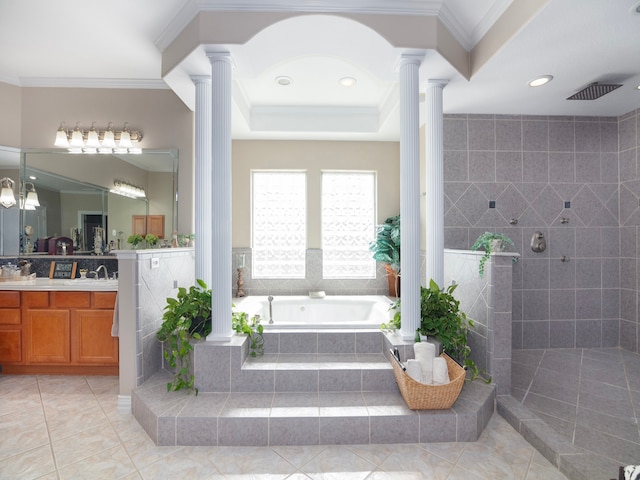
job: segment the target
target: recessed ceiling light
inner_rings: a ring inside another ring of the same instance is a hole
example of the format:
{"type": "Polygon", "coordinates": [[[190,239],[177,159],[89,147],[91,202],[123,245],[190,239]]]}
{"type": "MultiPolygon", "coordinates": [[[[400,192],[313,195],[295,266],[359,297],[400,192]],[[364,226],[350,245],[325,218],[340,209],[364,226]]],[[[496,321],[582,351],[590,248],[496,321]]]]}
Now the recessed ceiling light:
{"type": "Polygon", "coordinates": [[[292,79],[290,77],[286,76],[279,76],[275,78],[276,83],[279,85],[283,86],[287,86],[291,84],[292,83],[292,79]]]}
{"type": "Polygon", "coordinates": [[[34,180],[38,179],[37,178],[36,176],[31,175],[30,174],[29,179],[34,180]]]}
{"type": "Polygon", "coordinates": [[[340,79],[338,83],[343,86],[345,87],[349,87],[354,86],[357,82],[356,78],[350,77],[344,77],[340,79]]]}
{"type": "Polygon", "coordinates": [[[640,15],[640,1],[638,1],[630,8],[629,13],[633,15],[640,15]]]}
{"type": "Polygon", "coordinates": [[[545,75],[536,78],[528,82],[529,87],[538,87],[546,84],[552,80],[553,76],[549,75],[545,75]]]}
{"type": "Polygon", "coordinates": [[[639,90],[640,90],[640,83],[636,88],[639,90]]]}

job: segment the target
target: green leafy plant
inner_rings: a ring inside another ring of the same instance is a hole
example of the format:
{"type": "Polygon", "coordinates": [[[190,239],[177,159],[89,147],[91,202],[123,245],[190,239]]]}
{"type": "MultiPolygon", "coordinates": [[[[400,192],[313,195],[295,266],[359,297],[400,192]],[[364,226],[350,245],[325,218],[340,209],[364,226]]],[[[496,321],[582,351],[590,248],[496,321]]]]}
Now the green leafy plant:
{"type": "Polygon", "coordinates": [[[377,261],[390,265],[391,269],[396,272],[400,272],[400,216],[398,215],[387,218],[383,224],[377,226],[376,231],[376,237],[374,241],[370,242],[369,249],[373,254],[373,258],[377,261]]]}
{"type": "Polygon", "coordinates": [[[180,286],[176,298],[166,298],[167,304],[164,309],[163,322],[160,329],[157,333],[157,338],[162,342],[167,342],[163,352],[164,357],[168,364],[175,371],[173,380],[167,384],[167,391],[175,391],[185,389],[195,391],[197,396],[198,390],[195,386],[195,377],[191,370],[191,353],[193,349],[190,339],[200,339],[211,333],[211,305],[212,293],[203,280],[197,279],[196,284],[187,289],[180,286]]]}
{"type": "Polygon", "coordinates": [[[235,311],[232,314],[232,329],[239,334],[246,334],[249,338],[250,342],[251,356],[254,357],[264,354],[264,340],[263,333],[264,329],[260,322],[260,317],[256,315],[250,318],[249,317],[248,313],[235,311]]]}
{"type": "Polygon", "coordinates": [[[154,246],[158,243],[159,239],[160,238],[156,235],[151,233],[148,233],[144,238],[146,242],[147,242],[149,246],[154,246]]]}
{"type": "MultiPolygon", "coordinates": [[[[468,330],[475,325],[473,320],[467,318],[466,314],[460,310],[460,302],[452,295],[458,285],[451,285],[442,289],[431,279],[429,288],[421,287],[421,295],[420,310],[421,322],[417,333],[434,337],[440,341],[445,352],[460,363],[470,372],[472,380],[478,377],[480,372],[474,361],[470,358],[471,349],[467,341],[468,330]]],[[[399,325],[401,317],[400,311],[394,315],[399,325]]],[[[395,306],[400,307],[399,299],[395,306]]],[[[486,382],[491,383],[491,377],[486,382]]]]}
{"type": "Polygon", "coordinates": [[[133,244],[134,248],[144,240],[144,237],[140,234],[133,234],[135,235],[130,235],[127,240],[127,243],[133,244]]]}
{"type": "MultiPolygon", "coordinates": [[[[494,251],[506,251],[508,246],[514,246],[514,242],[510,238],[503,234],[490,232],[485,232],[476,239],[470,250],[475,250],[484,249],[485,253],[481,258],[479,264],[479,273],[481,278],[484,274],[486,261],[490,258],[491,253],[494,251]]],[[[513,262],[515,263],[518,259],[513,256],[513,262]]]]}

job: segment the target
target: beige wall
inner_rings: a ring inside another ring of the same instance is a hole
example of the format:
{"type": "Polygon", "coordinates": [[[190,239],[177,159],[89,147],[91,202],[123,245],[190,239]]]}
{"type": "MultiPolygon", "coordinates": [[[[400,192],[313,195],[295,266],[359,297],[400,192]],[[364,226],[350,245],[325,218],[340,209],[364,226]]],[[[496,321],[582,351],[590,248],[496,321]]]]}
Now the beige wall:
{"type": "Polygon", "coordinates": [[[117,128],[128,122],[130,127],[141,131],[143,135],[141,148],[158,149],[178,148],[179,157],[179,184],[180,198],[178,215],[179,219],[178,229],[187,233],[193,232],[193,114],[170,89],[109,89],[17,87],[0,82],[0,144],[23,149],[52,149],[56,130],[62,121],[72,128],[78,120],[84,128],[89,128],[94,120],[99,127],[104,127],[111,121],[117,128]]]}
{"type": "Polygon", "coordinates": [[[20,96],[22,88],[6,84],[0,82],[0,145],[17,148],[21,148],[21,129],[22,123],[21,100],[20,96]]]}
{"type": "Polygon", "coordinates": [[[343,142],[321,141],[233,141],[233,163],[232,167],[233,185],[232,207],[233,211],[233,248],[241,248],[250,247],[250,173],[252,169],[294,169],[307,171],[307,203],[308,213],[307,238],[308,248],[321,248],[320,225],[320,183],[322,170],[372,170],[377,172],[377,221],[382,222],[386,218],[399,213],[399,144],[395,142],[343,142]]]}

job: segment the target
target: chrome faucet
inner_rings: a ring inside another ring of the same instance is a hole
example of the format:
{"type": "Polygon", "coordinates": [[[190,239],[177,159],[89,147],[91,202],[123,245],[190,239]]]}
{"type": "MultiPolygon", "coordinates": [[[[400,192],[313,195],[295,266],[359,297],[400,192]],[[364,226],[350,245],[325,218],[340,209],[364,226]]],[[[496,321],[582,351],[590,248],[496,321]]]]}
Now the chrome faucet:
{"type": "Polygon", "coordinates": [[[104,271],[105,276],[105,280],[109,280],[107,269],[105,265],[101,265],[96,269],[95,274],[96,272],[96,279],[99,279],[99,272],[102,268],[104,271]]]}
{"type": "Polygon", "coordinates": [[[267,299],[268,299],[269,305],[269,324],[273,324],[274,323],[272,313],[272,306],[273,296],[271,295],[269,295],[267,299]]]}

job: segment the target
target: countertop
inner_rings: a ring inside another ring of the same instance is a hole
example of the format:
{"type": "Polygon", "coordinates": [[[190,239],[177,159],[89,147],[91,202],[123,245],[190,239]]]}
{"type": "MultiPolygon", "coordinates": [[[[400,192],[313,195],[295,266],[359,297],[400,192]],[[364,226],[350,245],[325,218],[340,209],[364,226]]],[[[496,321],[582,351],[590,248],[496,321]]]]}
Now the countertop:
{"type": "Polygon", "coordinates": [[[76,279],[70,280],[42,278],[36,278],[32,280],[22,281],[0,281],[0,291],[12,290],[31,291],[118,291],[118,280],[92,279],[76,279]]]}

